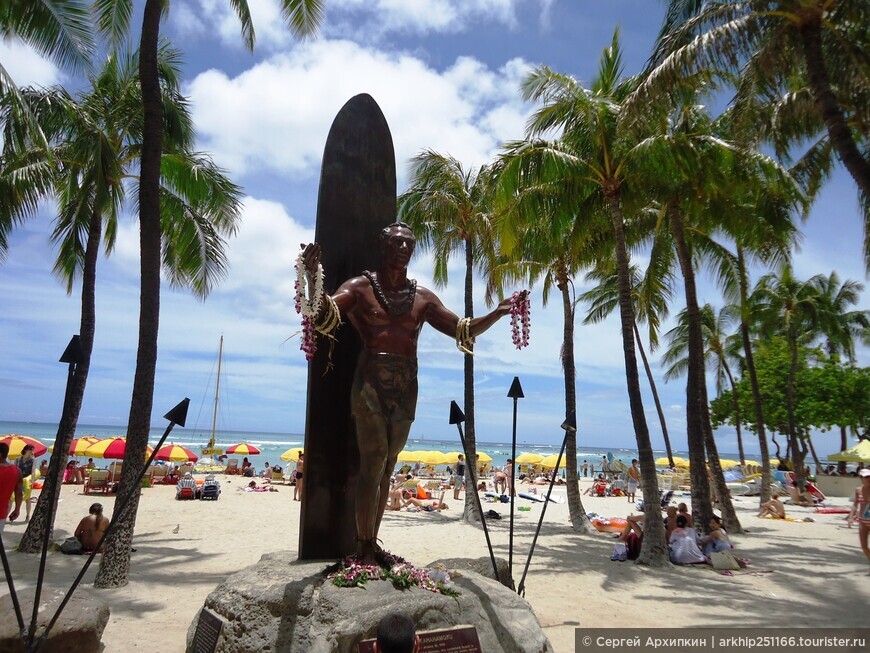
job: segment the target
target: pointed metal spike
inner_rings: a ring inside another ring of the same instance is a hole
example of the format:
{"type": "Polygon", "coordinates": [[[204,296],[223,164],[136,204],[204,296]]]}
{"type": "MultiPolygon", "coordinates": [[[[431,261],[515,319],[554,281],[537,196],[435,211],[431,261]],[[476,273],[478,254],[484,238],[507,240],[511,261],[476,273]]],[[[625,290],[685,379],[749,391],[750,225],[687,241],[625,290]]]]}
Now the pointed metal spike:
{"type": "Polygon", "coordinates": [[[188,411],[190,400],[189,398],[185,398],[165,415],[164,418],[174,424],[184,427],[188,411]]]}
{"type": "Polygon", "coordinates": [[[519,377],[515,377],[508,392],[507,396],[514,399],[524,398],[524,394],[520,382],[519,377]]]}
{"type": "Polygon", "coordinates": [[[451,401],[450,409],[449,422],[450,425],[463,423],[465,420],[465,416],[464,414],[455,401],[451,401]]]}
{"type": "Polygon", "coordinates": [[[81,346],[80,335],[74,335],[59,360],[59,362],[78,365],[84,362],[85,356],[81,346]]]}
{"type": "Polygon", "coordinates": [[[561,424],[561,428],[566,431],[572,431],[576,432],[576,418],[572,416],[568,418],[561,424]]]}

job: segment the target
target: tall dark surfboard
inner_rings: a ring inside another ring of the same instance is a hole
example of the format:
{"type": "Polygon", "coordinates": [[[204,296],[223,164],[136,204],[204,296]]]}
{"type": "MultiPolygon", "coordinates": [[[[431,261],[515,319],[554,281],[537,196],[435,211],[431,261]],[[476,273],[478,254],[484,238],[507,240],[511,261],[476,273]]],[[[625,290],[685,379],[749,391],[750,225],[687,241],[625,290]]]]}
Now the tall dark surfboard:
{"type": "MultiPolygon", "coordinates": [[[[324,150],[318,198],[315,240],[321,245],[326,291],[332,293],[347,279],[377,268],[379,263],[378,231],[395,221],[397,212],[395,156],[392,139],[385,117],[371,95],[361,94],[350,99],[335,117],[324,150]]],[[[338,331],[332,354],[332,368],[328,370],[329,346],[325,338],[319,338],[317,351],[309,366],[305,441],[304,494],[300,524],[299,555],[300,560],[334,559],[356,552],[355,493],[359,461],[354,423],[350,411],[350,392],[356,363],[362,344],[354,328],[347,321],[338,331]]]]}

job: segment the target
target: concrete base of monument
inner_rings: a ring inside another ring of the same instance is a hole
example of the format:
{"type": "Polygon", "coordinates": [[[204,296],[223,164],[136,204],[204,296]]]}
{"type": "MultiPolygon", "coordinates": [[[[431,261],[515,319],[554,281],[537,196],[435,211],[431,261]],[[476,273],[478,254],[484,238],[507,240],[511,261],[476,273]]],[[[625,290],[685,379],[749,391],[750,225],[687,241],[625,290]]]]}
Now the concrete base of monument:
{"type": "MultiPolygon", "coordinates": [[[[107,602],[86,589],[79,587],[68,602],[45,642],[40,646],[39,651],[47,653],[97,653],[102,650],[101,637],[110,617],[110,610],[107,602]]],[[[0,598],[0,651],[10,653],[25,652],[25,645],[21,638],[10,594],[0,598]]],[[[36,631],[38,637],[53,617],[67,591],[44,586],[41,592],[36,631]]],[[[29,627],[34,599],[34,589],[26,589],[17,593],[25,624],[29,627]]]]}
{"type": "Polygon", "coordinates": [[[337,587],[324,576],[325,563],[299,562],[289,551],[264,555],[258,563],[231,576],[211,592],[188,630],[187,651],[210,650],[225,652],[268,650],[277,653],[357,653],[360,641],[375,636],[377,625],[385,615],[395,612],[405,613],[414,621],[419,631],[446,629],[461,625],[474,626],[480,642],[480,650],[490,653],[552,653],[553,649],[528,603],[498,582],[473,571],[459,570],[452,581],[459,596],[451,597],[414,587],[400,591],[387,581],[368,581],[364,588],[337,587]]]}

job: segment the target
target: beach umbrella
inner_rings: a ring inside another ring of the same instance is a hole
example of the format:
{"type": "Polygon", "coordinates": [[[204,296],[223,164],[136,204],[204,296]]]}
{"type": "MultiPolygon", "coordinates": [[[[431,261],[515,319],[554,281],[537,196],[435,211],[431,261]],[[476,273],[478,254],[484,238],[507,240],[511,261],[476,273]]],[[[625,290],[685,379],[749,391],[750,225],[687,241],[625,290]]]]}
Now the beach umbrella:
{"type": "MultiPolygon", "coordinates": [[[[84,456],[85,450],[94,444],[100,441],[100,438],[93,436],[84,436],[82,437],[73,439],[70,444],[69,455],[72,456],[84,456]]],[[[53,445],[48,447],[48,452],[54,452],[54,447],[53,445]]]]}
{"type": "Polygon", "coordinates": [[[493,461],[492,457],[485,453],[486,452],[479,452],[481,451],[477,452],[478,458],[478,462],[483,463],[490,463],[493,461]]]}
{"type": "Polygon", "coordinates": [[[418,459],[420,463],[428,465],[445,465],[449,463],[444,453],[437,451],[426,451],[421,453],[418,459]]]}
{"type": "Polygon", "coordinates": [[[690,465],[689,461],[683,458],[679,457],[673,457],[674,465],[678,468],[689,469],[690,465]]]}
{"type": "Polygon", "coordinates": [[[0,441],[8,445],[9,449],[8,458],[13,459],[20,457],[22,454],[22,450],[26,445],[34,445],[34,456],[40,456],[46,453],[47,447],[38,440],[32,437],[15,434],[11,434],[0,437],[0,441]]]}
{"type": "Polygon", "coordinates": [[[160,460],[174,462],[197,462],[198,456],[188,449],[182,446],[173,444],[162,446],[155,455],[155,460],[160,460]]]}
{"type": "Polygon", "coordinates": [[[417,462],[419,454],[424,453],[420,451],[414,451],[404,450],[399,453],[397,458],[397,462],[417,462]]]}
{"type": "Polygon", "coordinates": [[[827,456],[828,460],[839,462],[853,462],[870,463],[870,440],[863,440],[856,445],[837,453],[827,456]]]}
{"type": "Polygon", "coordinates": [[[304,449],[300,447],[294,447],[296,448],[291,448],[284,452],[280,457],[282,461],[289,462],[298,462],[299,453],[303,453],[304,449]]]}
{"type": "Polygon", "coordinates": [[[465,455],[461,452],[453,451],[454,452],[449,452],[445,454],[448,464],[457,464],[459,455],[465,455]]]}
{"type": "MultiPolygon", "coordinates": [[[[557,454],[553,454],[542,458],[542,459],[539,463],[542,467],[551,469],[555,467],[557,462],[558,456],[557,454]]],[[[566,464],[564,455],[559,466],[560,468],[564,468],[566,464]]]]}
{"type": "Polygon", "coordinates": [[[728,459],[724,459],[719,461],[722,469],[728,469],[734,467],[740,466],[740,462],[738,461],[728,459]]]}
{"type": "Polygon", "coordinates": [[[655,460],[654,464],[657,466],[670,467],[670,462],[668,458],[667,457],[663,457],[655,460]]]}
{"type": "MultiPolygon", "coordinates": [[[[523,453],[515,459],[515,463],[520,464],[537,464],[544,460],[544,456],[534,453],[523,453]]],[[[554,463],[555,465],[555,458],[554,463]]]]}
{"type": "MultiPolygon", "coordinates": [[[[126,438],[117,436],[115,436],[98,441],[85,450],[82,456],[89,457],[111,459],[124,459],[126,450],[126,438]]],[[[146,446],[145,457],[147,458],[153,450],[151,446],[146,446]]]]}
{"type": "Polygon", "coordinates": [[[246,443],[241,443],[239,444],[233,445],[226,449],[226,453],[230,454],[246,456],[251,455],[260,455],[260,450],[256,447],[246,443]]]}

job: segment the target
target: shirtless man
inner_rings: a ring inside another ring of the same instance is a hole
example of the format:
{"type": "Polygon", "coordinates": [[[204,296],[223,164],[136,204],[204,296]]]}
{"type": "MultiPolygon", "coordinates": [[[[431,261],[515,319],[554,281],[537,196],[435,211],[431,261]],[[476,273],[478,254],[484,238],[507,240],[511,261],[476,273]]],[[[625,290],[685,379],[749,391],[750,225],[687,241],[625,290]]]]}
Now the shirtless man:
{"type": "Polygon", "coordinates": [[[635,496],[640,480],[640,471],[638,467],[638,460],[633,458],[632,464],[627,473],[628,476],[626,488],[627,500],[631,503],[635,503],[635,496]]]}
{"type": "MultiPolygon", "coordinates": [[[[356,427],[360,462],[357,486],[356,523],[358,553],[366,560],[373,560],[379,550],[376,540],[382,516],[388,499],[389,479],[399,453],[405,445],[414,419],[417,399],[417,340],[425,322],[466,347],[510,310],[510,299],[503,300],[490,314],[471,319],[461,319],[445,307],[434,293],[407,278],[407,267],[415,247],[415,238],[409,226],[396,222],[381,231],[381,264],[376,272],[366,272],[343,283],[332,297],[325,297],[314,323],[319,332],[328,332],[337,325],[336,318],[347,319],[357,331],[364,345],[357,364],[351,396],[351,408],[356,427]]],[[[321,247],[314,242],[304,247],[303,258],[310,280],[314,278],[321,258],[321,247]]]]}
{"type": "Polygon", "coordinates": [[[89,515],[82,519],[76,529],[74,535],[80,542],[84,551],[93,551],[99,544],[101,539],[109,524],[109,519],[103,516],[103,506],[99,503],[95,503],[90,506],[89,515]]]}

